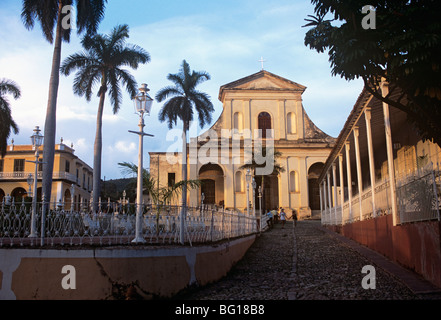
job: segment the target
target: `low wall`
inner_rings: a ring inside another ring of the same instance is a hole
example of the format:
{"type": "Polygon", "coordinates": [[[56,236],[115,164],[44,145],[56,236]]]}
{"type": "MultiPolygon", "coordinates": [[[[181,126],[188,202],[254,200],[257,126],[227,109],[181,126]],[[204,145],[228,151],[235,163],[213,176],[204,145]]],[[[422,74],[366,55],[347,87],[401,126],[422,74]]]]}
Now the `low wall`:
{"type": "Polygon", "coordinates": [[[151,246],[83,248],[51,249],[0,249],[0,299],[40,299],[44,300],[67,299],[95,300],[108,299],[124,299],[128,297],[148,298],[168,298],[191,285],[203,285],[218,280],[228,272],[234,264],[240,260],[255,240],[257,236],[253,235],[231,241],[210,246],[182,247],[178,246],[152,247],[151,246]]]}
{"type": "Polygon", "coordinates": [[[441,237],[440,233],[441,225],[440,221],[432,221],[409,223],[393,227],[392,215],[388,215],[357,222],[342,226],[334,227],[334,231],[338,232],[345,236],[382,254],[391,260],[396,262],[407,268],[412,270],[421,275],[426,279],[437,286],[441,288],[441,237]]]}

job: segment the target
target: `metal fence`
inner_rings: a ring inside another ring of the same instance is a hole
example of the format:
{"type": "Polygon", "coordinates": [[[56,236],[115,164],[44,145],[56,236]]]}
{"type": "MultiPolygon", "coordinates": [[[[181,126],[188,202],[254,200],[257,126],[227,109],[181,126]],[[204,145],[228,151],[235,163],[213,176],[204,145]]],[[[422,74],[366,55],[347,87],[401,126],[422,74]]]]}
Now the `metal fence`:
{"type": "Polygon", "coordinates": [[[420,221],[433,220],[435,219],[440,220],[440,203],[441,187],[440,172],[432,169],[432,165],[431,164],[421,169],[400,179],[397,183],[397,198],[399,217],[399,223],[415,222],[420,221]]]}
{"type": "MultiPolygon", "coordinates": [[[[428,165],[406,175],[399,176],[396,180],[396,191],[398,218],[396,223],[401,224],[412,222],[435,220],[440,221],[441,199],[441,172],[434,169],[430,162],[428,165]]],[[[372,199],[372,191],[368,189],[364,191],[361,195],[354,196],[350,204],[348,200],[342,205],[339,204],[331,208],[327,208],[322,211],[321,221],[325,225],[342,225],[372,218],[392,213],[392,205],[390,191],[390,180],[385,180],[375,186],[375,212],[373,212],[372,199]],[[360,206],[360,198],[363,204],[360,206]],[[361,208],[362,214],[359,213],[361,208]]]]}
{"type": "MultiPolygon", "coordinates": [[[[100,246],[130,244],[135,237],[136,217],[136,205],[105,204],[95,214],[86,209],[77,212],[72,209],[65,209],[61,203],[47,205],[46,213],[42,220],[42,204],[38,203],[34,215],[31,203],[22,202],[18,203],[2,201],[0,209],[0,247],[13,246],[47,246],[70,245],[95,245],[100,246]]],[[[188,206],[184,222],[184,229],[185,243],[189,244],[211,242],[243,236],[255,233],[266,229],[266,218],[258,219],[253,216],[209,206],[194,208],[188,206]]],[[[180,215],[181,207],[175,206],[161,206],[143,205],[142,226],[142,236],[146,244],[174,244],[180,242],[180,215]]]]}

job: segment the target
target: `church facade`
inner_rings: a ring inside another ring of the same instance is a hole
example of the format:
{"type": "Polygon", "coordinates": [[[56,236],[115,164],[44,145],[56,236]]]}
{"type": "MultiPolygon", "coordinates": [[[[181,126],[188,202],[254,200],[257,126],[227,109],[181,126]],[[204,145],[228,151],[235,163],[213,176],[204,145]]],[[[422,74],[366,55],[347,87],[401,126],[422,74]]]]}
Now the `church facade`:
{"type": "MultiPolygon", "coordinates": [[[[201,188],[188,192],[188,204],[192,206],[203,204],[212,204],[245,212],[259,212],[275,208],[283,207],[290,217],[292,208],[296,210],[301,218],[320,213],[320,189],[317,181],[326,160],[335,143],[334,139],[315,126],[308,116],[302,104],[302,95],[306,87],[267,71],[262,71],[221,86],[219,92],[219,99],[223,105],[223,110],[219,118],[210,129],[198,136],[190,139],[188,145],[187,159],[188,179],[202,180],[201,188]],[[253,164],[250,170],[243,168],[244,164],[253,164]]],[[[150,173],[161,187],[181,180],[181,153],[150,152],[150,173]]],[[[180,204],[178,198],[174,204],[180,204]]]]}

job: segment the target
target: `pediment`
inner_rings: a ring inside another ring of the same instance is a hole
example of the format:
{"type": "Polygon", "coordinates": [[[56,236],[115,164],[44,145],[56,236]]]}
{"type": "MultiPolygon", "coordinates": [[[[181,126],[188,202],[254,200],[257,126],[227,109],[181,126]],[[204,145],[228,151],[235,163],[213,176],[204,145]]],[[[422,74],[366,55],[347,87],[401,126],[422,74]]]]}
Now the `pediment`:
{"type": "Polygon", "coordinates": [[[224,91],[229,90],[264,90],[287,91],[294,91],[298,92],[303,93],[306,87],[290,80],[284,78],[276,75],[262,69],[262,71],[227,84],[220,87],[219,98],[222,102],[221,97],[224,91]]]}

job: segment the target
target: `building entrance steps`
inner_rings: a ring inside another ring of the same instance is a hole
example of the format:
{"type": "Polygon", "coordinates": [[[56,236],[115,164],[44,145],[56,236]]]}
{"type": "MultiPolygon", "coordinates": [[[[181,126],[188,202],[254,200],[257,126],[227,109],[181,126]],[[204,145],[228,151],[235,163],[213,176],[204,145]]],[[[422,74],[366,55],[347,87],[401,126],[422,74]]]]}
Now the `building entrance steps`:
{"type": "Polygon", "coordinates": [[[441,299],[439,290],[416,274],[393,263],[381,255],[321,226],[318,220],[298,221],[295,228],[291,220],[282,228],[281,223],[275,224],[273,228],[261,234],[245,255],[223,279],[204,287],[192,289],[177,296],[176,299],[191,300],[406,300],[441,299]]]}

